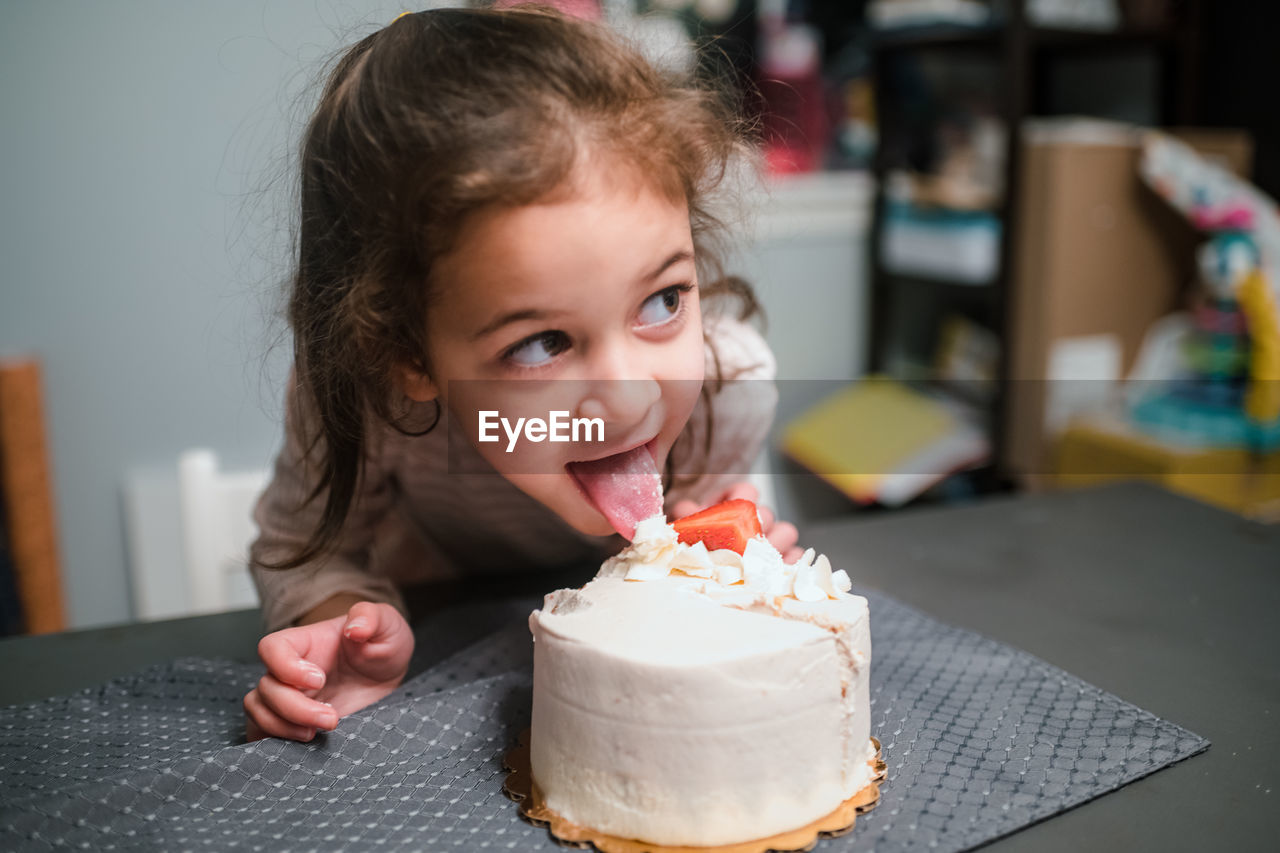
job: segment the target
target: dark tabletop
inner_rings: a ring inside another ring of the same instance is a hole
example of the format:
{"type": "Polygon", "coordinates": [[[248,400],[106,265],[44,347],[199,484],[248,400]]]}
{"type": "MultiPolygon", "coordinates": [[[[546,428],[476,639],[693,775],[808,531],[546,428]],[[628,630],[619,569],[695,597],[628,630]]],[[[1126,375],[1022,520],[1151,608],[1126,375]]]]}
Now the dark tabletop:
{"type": "MultiPolygon", "coordinates": [[[[856,585],[882,590],[937,617],[1022,648],[1140,707],[1209,738],[1209,751],[990,845],[991,850],[1222,850],[1275,849],[1280,828],[1280,572],[1280,526],[1263,525],[1136,483],[1084,491],[993,499],[960,507],[908,510],[805,527],[801,538],[850,573],[856,585]]],[[[188,655],[253,660],[260,626],[255,610],[235,613],[0,641],[0,705],[27,701],[94,685],[145,666],[188,655]]],[[[531,591],[584,582],[590,574],[578,569],[515,584],[492,581],[426,592],[420,601],[473,611],[476,637],[510,617],[514,603],[525,607],[531,591]]],[[[415,662],[422,667],[460,647],[470,637],[435,637],[421,632],[415,662]]]]}

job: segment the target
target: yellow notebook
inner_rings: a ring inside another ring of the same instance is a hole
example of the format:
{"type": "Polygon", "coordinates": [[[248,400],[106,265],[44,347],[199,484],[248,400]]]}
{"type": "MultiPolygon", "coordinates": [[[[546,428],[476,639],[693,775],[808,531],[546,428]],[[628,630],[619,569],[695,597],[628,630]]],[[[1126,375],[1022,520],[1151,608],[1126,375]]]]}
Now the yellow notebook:
{"type": "Polygon", "coordinates": [[[859,503],[877,501],[891,505],[904,503],[953,471],[982,460],[990,453],[987,441],[980,432],[957,417],[944,403],[892,380],[871,376],[839,391],[790,423],[783,433],[783,450],[793,459],[859,503]]]}

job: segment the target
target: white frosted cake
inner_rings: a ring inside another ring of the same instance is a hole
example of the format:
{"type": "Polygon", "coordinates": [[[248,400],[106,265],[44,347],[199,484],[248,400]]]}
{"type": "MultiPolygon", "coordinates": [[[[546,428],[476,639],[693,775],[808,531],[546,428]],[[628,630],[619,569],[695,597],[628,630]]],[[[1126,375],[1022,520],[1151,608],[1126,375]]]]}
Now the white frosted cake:
{"type": "Polygon", "coordinates": [[[849,579],[811,551],[790,567],[763,537],[752,538],[741,553],[680,543],[674,529],[659,515],[637,525],[633,544],[609,561],[583,589],[553,591],[529,620],[536,646],[530,759],[533,779],[547,807],[569,821],[616,836],[666,845],[711,846],[754,840],[797,829],[827,815],[871,782],[874,751],[869,729],[870,642],[867,599],[849,594],[849,579]]]}

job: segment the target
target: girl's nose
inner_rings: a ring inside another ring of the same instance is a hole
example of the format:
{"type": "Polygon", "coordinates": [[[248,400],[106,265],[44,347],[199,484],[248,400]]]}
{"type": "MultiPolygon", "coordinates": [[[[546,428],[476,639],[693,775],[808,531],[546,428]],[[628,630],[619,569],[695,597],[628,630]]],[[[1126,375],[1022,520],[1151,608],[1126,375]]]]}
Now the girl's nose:
{"type": "Polygon", "coordinates": [[[601,353],[591,366],[591,373],[586,382],[585,394],[578,407],[579,417],[600,418],[608,424],[629,428],[641,423],[662,395],[661,385],[647,361],[641,354],[622,346],[614,346],[601,353]]]}
{"type": "Polygon", "coordinates": [[[601,418],[606,424],[626,429],[641,423],[661,397],[661,387],[656,379],[637,379],[591,380],[586,395],[578,407],[579,417],[588,418],[601,418]]]}

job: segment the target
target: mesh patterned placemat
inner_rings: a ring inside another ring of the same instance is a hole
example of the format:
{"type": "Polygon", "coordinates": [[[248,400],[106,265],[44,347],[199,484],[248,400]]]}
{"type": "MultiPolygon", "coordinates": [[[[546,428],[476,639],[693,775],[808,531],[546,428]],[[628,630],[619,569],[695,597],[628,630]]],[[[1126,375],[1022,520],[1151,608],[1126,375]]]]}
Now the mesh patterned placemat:
{"type": "MultiPolygon", "coordinates": [[[[195,659],[178,660],[79,694],[0,710],[0,849],[181,850],[560,850],[544,830],[520,821],[517,806],[502,795],[502,757],[529,720],[531,650],[523,605],[506,604],[489,620],[508,624],[414,677],[383,702],[344,719],[338,729],[308,744],[271,740],[240,744],[242,696],[258,677],[256,666],[195,659]]],[[[880,804],[848,836],[820,841],[818,851],[961,850],[981,844],[1088,800],[1206,748],[1209,742],[1014,648],[939,622],[887,597],[872,594],[872,730],[881,740],[890,771],[880,804]]],[[[473,637],[479,624],[473,612],[435,618],[426,630],[436,637],[473,637]]]]}

